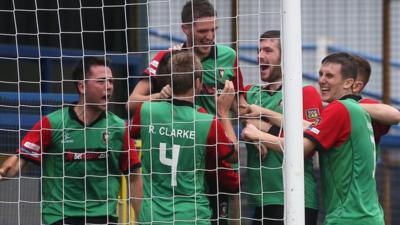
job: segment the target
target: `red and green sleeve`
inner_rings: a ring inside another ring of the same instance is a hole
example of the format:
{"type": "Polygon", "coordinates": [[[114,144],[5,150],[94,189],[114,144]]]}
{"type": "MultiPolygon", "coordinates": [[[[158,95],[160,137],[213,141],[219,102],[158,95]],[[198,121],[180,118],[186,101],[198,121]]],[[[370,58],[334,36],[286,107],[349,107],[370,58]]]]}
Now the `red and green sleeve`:
{"type": "Polygon", "coordinates": [[[303,118],[309,122],[313,122],[320,117],[320,113],[323,109],[321,96],[320,96],[319,92],[315,89],[315,87],[309,85],[303,87],[303,118]]]}
{"type": "MultiPolygon", "coordinates": [[[[372,119],[372,123],[374,134],[375,143],[378,144],[380,143],[380,140],[383,135],[387,134],[390,129],[391,126],[383,124],[380,123],[375,120],[372,119]]],[[[364,98],[359,101],[361,103],[372,104],[376,104],[380,103],[379,101],[371,99],[364,98]]]]}
{"type": "Polygon", "coordinates": [[[35,163],[41,163],[41,156],[43,152],[46,152],[46,150],[52,141],[51,125],[49,121],[47,116],[45,116],[33,126],[33,127],[26,135],[21,142],[20,148],[16,151],[24,158],[35,163]]]}
{"type": "Polygon", "coordinates": [[[318,124],[312,125],[305,130],[304,135],[305,137],[314,142],[319,150],[327,150],[333,147],[339,147],[343,143],[350,137],[351,131],[351,124],[350,115],[348,111],[344,105],[338,101],[334,101],[327,106],[322,112],[318,124]]]}
{"type": "Polygon", "coordinates": [[[124,135],[124,141],[123,148],[124,152],[121,156],[120,161],[121,159],[120,167],[121,171],[125,173],[128,173],[133,171],[141,166],[140,159],[139,161],[138,153],[135,147],[134,141],[129,135],[129,131],[128,124],[126,124],[126,127],[124,135]]]}
{"type": "Polygon", "coordinates": [[[158,66],[161,61],[164,57],[165,56],[170,52],[166,50],[164,50],[159,52],[154,56],[154,57],[151,62],[150,61],[149,67],[144,70],[144,74],[151,76],[149,77],[154,77],[156,74],[158,66]]]}

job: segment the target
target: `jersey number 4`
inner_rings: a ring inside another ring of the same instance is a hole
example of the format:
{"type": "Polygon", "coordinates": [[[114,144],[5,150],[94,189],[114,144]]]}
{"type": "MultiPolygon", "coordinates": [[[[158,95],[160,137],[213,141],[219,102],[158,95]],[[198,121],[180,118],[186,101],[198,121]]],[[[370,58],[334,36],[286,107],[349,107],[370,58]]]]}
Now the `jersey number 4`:
{"type": "Polygon", "coordinates": [[[176,175],[177,171],[178,157],[179,157],[180,145],[173,145],[172,152],[172,158],[167,158],[166,155],[166,143],[160,143],[160,152],[159,156],[160,162],[164,165],[171,166],[171,186],[177,186],[176,175]]]}

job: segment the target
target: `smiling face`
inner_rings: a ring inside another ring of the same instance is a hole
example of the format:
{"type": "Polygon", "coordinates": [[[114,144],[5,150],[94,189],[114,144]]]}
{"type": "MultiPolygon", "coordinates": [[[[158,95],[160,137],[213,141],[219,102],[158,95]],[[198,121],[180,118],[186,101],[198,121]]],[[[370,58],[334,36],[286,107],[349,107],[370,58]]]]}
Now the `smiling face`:
{"type": "Polygon", "coordinates": [[[207,56],[210,52],[213,45],[215,41],[215,33],[217,28],[216,26],[215,17],[203,17],[198,19],[191,25],[186,24],[182,25],[182,31],[186,34],[187,38],[187,43],[188,47],[194,47],[195,52],[198,57],[203,58],[207,56]]]}
{"type": "Polygon", "coordinates": [[[258,54],[258,60],[260,68],[260,76],[262,81],[270,83],[277,82],[281,81],[282,77],[281,66],[280,67],[281,60],[281,56],[280,43],[279,39],[271,38],[267,38],[269,39],[264,39],[260,41],[260,48],[258,54]]]}
{"type": "Polygon", "coordinates": [[[112,95],[113,89],[113,83],[112,79],[113,77],[112,72],[110,68],[102,65],[92,65],[89,71],[86,75],[86,81],[79,81],[78,87],[79,91],[84,97],[85,101],[84,103],[88,106],[92,107],[96,109],[104,111],[106,108],[107,103],[110,99],[112,95]]]}
{"type": "Polygon", "coordinates": [[[342,65],[337,63],[328,63],[322,63],[319,73],[319,84],[321,93],[321,97],[323,101],[327,102],[331,102],[335,100],[339,99],[344,96],[352,93],[352,86],[354,82],[353,78],[344,79],[341,70],[342,65]]]}

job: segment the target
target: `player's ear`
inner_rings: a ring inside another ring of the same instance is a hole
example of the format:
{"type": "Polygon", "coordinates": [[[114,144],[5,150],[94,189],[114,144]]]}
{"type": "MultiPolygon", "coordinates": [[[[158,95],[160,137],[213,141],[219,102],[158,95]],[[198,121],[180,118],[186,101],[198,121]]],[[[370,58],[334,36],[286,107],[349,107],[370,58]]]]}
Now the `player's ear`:
{"type": "Polygon", "coordinates": [[[191,32],[191,26],[187,24],[182,24],[181,27],[182,30],[186,36],[190,36],[191,32]]]}
{"type": "Polygon", "coordinates": [[[352,89],[355,82],[356,81],[352,78],[347,78],[344,83],[344,88],[347,89],[352,89]]]}
{"type": "Polygon", "coordinates": [[[200,93],[200,92],[202,88],[202,79],[200,78],[196,78],[195,81],[195,88],[194,86],[195,92],[196,94],[200,93]]]}
{"type": "Polygon", "coordinates": [[[79,81],[78,80],[76,85],[79,93],[80,94],[82,94],[82,96],[85,92],[85,85],[83,80],[79,81]]]}
{"type": "Polygon", "coordinates": [[[364,86],[364,82],[359,80],[358,80],[354,81],[354,83],[352,89],[353,93],[358,94],[361,92],[364,86]]]}

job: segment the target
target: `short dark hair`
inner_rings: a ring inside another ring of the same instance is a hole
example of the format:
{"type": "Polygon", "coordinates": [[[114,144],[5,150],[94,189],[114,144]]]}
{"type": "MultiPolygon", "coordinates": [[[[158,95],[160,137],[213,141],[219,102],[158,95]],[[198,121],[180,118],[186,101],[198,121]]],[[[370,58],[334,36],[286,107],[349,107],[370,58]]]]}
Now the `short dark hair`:
{"type": "Polygon", "coordinates": [[[191,23],[196,20],[200,18],[208,17],[212,17],[216,16],[216,13],[212,4],[207,0],[190,0],[185,3],[185,4],[182,10],[181,15],[182,23],[191,23]]]}
{"type": "Polygon", "coordinates": [[[357,77],[359,77],[364,83],[365,86],[369,81],[371,73],[371,66],[369,62],[365,59],[362,57],[357,55],[353,55],[353,57],[358,66],[358,70],[357,77]]]}
{"type": "Polygon", "coordinates": [[[86,56],[79,60],[79,61],[74,70],[72,74],[72,80],[75,81],[76,88],[78,84],[78,81],[81,81],[85,79],[90,70],[92,66],[105,66],[109,67],[110,63],[110,61],[104,57],[100,57],[86,56]]]}
{"type": "Polygon", "coordinates": [[[281,40],[280,42],[281,35],[279,30],[267,30],[269,31],[265,31],[260,37],[260,41],[262,41],[266,39],[275,39],[279,40],[279,49],[281,49],[281,40]]]}
{"type": "Polygon", "coordinates": [[[197,79],[202,79],[202,65],[200,60],[192,51],[184,50],[180,50],[178,51],[173,51],[169,60],[161,69],[162,74],[171,74],[171,76],[165,76],[161,79],[165,79],[163,83],[170,85],[172,89],[174,94],[183,94],[190,90],[190,89],[194,88],[194,81],[197,79]]]}
{"type": "Polygon", "coordinates": [[[322,64],[331,63],[333,63],[341,65],[341,73],[343,78],[346,79],[351,78],[355,80],[356,80],[357,76],[357,72],[358,68],[357,64],[354,59],[353,56],[345,52],[336,52],[338,53],[333,53],[327,56],[322,60],[322,64]]]}

